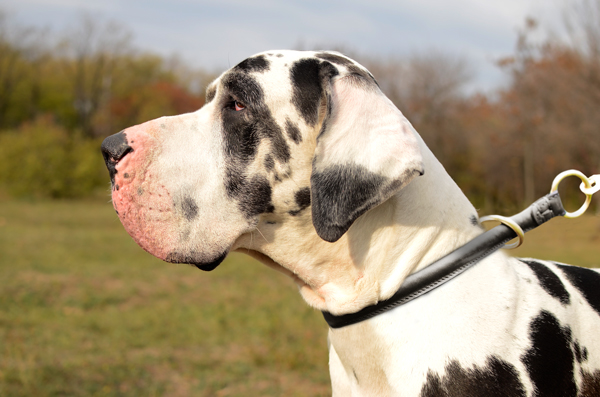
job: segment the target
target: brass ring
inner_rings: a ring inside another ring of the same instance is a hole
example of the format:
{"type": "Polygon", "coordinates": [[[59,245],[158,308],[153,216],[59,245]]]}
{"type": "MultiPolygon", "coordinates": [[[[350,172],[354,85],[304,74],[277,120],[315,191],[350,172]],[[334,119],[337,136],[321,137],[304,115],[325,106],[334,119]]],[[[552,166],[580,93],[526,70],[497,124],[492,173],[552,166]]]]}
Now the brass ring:
{"type": "MultiPolygon", "coordinates": [[[[561,181],[567,177],[571,176],[575,176],[582,180],[584,187],[588,189],[592,188],[590,181],[584,174],[579,171],[575,170],[569,170],[562,172],[556,176],[552,184],[551,193],[558,191],[558,186],[561,181]]],[[[588,208],[591,202],[592,198],[592,194],[588,194],[584,192],[586,199],[584,203],[580,209],[572,213],[566,212],[564,216],[566,218],[574,218],[578,217],[584,213],[588,208]]]]}
{"type": "Polygon", "coordinates": [[[492,221],[492,220],[500,222],[510,228],[516,233],[519,240],[517,242],[509,244],[505,244],[503,248],[506,249],[513,249],[518,247],[523,244],[524,238],[524,232],[520,226],[510,218],[498,215],[489,215],[479,219],[480,223],[488,221],[492,221]]]}

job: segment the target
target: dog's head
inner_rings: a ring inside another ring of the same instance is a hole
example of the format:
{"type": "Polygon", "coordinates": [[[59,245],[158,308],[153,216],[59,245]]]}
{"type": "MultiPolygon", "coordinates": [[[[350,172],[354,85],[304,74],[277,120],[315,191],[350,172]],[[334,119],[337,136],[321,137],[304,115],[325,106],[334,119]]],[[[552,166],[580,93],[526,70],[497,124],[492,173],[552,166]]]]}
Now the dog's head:
{"type": "MultiPolygon", "coordinates": [[[[356,219],[370,209],[384,202],[423,171],[418,141],[410,124],[380,90],[373,76],[361,65],[339,53],[317,52],[272,51],[251,57],[221,75],[207,89],[205,106],[193,113],[156,119],[127,129],[106,139],[101,146],[111,175],[113,205],[127,231],[139,245],[152,254],[166,261],[193,264],[206,271],[217,266],[241,237],[261,227],[263,232],[269,228],[276,229],[286,224],[310,226],[324,241],[335,242],[347,231],[356,219]]],[[[282,233],[271,233],[285,244],[294,244],[282,233]]]]}

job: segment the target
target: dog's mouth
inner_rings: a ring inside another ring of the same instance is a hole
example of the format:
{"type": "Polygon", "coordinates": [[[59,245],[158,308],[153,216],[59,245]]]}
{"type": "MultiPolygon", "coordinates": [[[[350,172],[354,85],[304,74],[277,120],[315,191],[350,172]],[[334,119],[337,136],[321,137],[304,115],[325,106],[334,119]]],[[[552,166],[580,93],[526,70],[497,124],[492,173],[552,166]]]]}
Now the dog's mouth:
{"type": "Polygon", "coordinates": [[[219,255],[213,260],[208,260],[203,259],[203,256],[194,251],[187,253],[173,252],[169,253],[165,259],[166,262],[175,263],[180,263],[189,264],[195,266],[199,269],[205,271],[211,271],[215,269],[219,264],[221,264],[226,257],[229,252],[226,251],[219,255]]]}

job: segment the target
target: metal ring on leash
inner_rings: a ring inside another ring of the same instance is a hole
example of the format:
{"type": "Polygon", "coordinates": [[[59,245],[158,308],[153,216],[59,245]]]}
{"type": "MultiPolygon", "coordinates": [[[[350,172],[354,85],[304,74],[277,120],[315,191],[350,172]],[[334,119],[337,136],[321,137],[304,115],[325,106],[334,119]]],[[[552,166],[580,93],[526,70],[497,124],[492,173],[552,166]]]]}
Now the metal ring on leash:
{"type": "Polygon", "coordinates": [[[596,180],[593,180],[593,184],[584,174],[579,171],[575,170],[567,170],[557,175],[552,184],[551,193],[558,191],[558,186],[561,181],[567,177],[571,176],[575,176],[581,179],[582,183],[580,187],[581,191],[586,195],[586,199],[584,203],[580,209],[576,211],[571,213],[567,212],[564,216],[566,218],[574,218],[578,217],[584,213],[588,208],[591,202],[593,193],[597,190],[598,184],[596,180]]]}
{"type": "Polygon", "coordinates": [[[505,244],[503,248],[508,249],[513,249],[519,247],[523,243],[524,239],[524,232],[520,226],[510,218],[498,215],[489,215],[479,219],[480,223],[494,220],[502,223],[510,228],[516,233],[519,240],[517,242],[509,244],[505,244]]]}

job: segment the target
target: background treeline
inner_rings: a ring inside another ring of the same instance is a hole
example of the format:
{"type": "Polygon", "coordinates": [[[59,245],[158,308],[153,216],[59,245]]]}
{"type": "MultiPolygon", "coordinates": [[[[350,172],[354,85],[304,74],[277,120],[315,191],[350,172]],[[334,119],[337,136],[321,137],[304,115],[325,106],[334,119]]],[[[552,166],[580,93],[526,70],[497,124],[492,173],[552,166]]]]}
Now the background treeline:
{"type": "MultiPolygon", "coordinates": [[[[445,52],[427,51],[400,58],[377,59],[347,52],[370,69],[385,92],[405,114],[465,192],[482,211],[513,211],[547,193],[553,177],[566,168],[576,168],[589,175],[600,171],[600,0],[585,0],[565,11],[564,25],[560,35],[541,34],[535,19],[527,20],[519,35],[514,53],[496,62],[507,74],[508,84],[492,92],[476,93],[468,89],[473,70],[466,59],[445,52]]],[[[188,66],[175,58],[168,59],[136,49],[127,31],[117,24],[83,17],[70,33],[58,37],[45,30],[17,25],[5,14],[0,14],[0,171],[0,194],[22,197],[79,197],[107,191],[107,176],[98,150],[101,139],[124,128],[158,117],[197,110],[204,104],[204,87],[216,74],[188,66]]],[[[569,192],[561,193],[569,200],[580,202],[573,183],[569,192]]]]}
{"type": "Polygon", "coordinates": [[[80,197],[108,191],[107,176],[99,150],[102,138],[125,128],[164,115],[172,115],[196,110],[204,104],[204,86],[214,77],[201,70],[193,70],[175,58],[167,59],[135,48],[128,33],[120,25],[83,16],[74,29],[58,37],[45,30],[32,27],[23,27],[13,23],[7,15],[0,13],[0,159],[0,192],[19,197],[80,197]]]}

